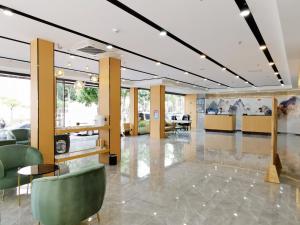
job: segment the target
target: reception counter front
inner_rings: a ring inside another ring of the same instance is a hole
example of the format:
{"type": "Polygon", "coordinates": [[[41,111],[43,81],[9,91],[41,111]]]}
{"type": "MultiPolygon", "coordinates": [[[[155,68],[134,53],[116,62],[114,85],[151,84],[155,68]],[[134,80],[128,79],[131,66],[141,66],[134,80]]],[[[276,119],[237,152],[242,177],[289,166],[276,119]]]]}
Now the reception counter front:
{"type": "Polygon", "coordinates": [[[205,130],[224,131],[228,131],[232,132],[235,131],[236,127],[236,116],[234,115],[221,115],[223,114],[216,115],[212,115],[206,114],[205,117],[204,122],[204,126],[205,130]]]}
{"type": "Polygon", "coordinates": [[[242,119],[242,132],[253,133],[271,133],[271,130],[272,116],[256,115],[244,115],[242,119]]]}

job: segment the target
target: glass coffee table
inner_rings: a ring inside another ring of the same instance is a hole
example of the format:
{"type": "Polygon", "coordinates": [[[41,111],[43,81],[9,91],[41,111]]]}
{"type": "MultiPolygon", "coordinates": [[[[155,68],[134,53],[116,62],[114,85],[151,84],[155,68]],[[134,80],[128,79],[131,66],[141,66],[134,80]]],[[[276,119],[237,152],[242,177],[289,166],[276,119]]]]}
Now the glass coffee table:
{"type": "Polygon", "coordinates": [[[54,164],[39,164],[37,165],[27,166],[19,169],[17,172],[18,174],[18,197],[19,207],[20,205],[20,193],[21,179],[21,175],[30,177],[30,185],[34,176],[39,176],[59,171],[59,166],[54,164]]]}

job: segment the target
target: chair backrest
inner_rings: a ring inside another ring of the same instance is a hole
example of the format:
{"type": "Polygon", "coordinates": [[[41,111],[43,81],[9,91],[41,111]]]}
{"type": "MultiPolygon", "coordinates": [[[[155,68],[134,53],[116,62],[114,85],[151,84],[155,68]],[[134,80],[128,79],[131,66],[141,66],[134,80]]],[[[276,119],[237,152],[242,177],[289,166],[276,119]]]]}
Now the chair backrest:
{"type": "Polygon", "coordinates": [[[186,114],[187,115],[183,115],[182,120],[190,120],[190,115],[186,114]]]}
{"type": "Polygon", "coordinates": [[[56,177],[47,177],[36,179],[33,182],[31,197],[31,204],[33,217],[45,225],[58,225],[65,224],[63,225],[77,224],[98,212],[102,205],[105,193],[106,183],[105,167],[101,164],[97,164],[97,165],[86,168],[79,171],[56,177]]]}
{"type": "Polygon", "coordinates": [[[8,145],[0,146],[0,159],[5,168],[6,169],[10,169],[24,166],[25,164],[25,157],[28,147],[29,146],[13,144],[15,145],[8,145]]]}
{"type": "Polygon", "coordinates": [[[0,146],[9,145],[16,144],[16,140],[14,139],[6,139],[4,140],[0,140],[0,146]]]}
{"type": "Polygon", "coordinates": [[[25,129],[21,128],[19,129],[15,129],[11,130],[12,135],[13,134],[17,141],[24,141],[29,140],[30,132],[30,130],[29,129],[25,129]]]}
{"type": "Polygon", "coordinates": [[[171,120],[177,120],[177,119],[176,115],[172,115],[171,118],[171,120]]]}

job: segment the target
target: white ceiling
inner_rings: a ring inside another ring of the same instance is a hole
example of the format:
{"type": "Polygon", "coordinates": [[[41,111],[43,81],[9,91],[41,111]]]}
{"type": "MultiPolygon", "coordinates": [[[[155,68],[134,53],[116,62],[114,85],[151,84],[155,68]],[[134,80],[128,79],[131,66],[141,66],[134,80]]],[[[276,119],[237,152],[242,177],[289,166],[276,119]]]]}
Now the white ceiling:
{"type": "MultiPolygon", "coordinates": [[[[239,10],[234,0],[175,0],[168,0],[160,1],[155,4],[148,0],[121,0],[121,2],[214,59],[261,88],[268,87],[281,88],[255,38],[243,17],[239,16],[239,10]]],[[[86,2],[78,0],[47,0],[43,1],[33,0],[29,1],[15,0],[0,0],[1,4],[93,37],[154,59],[233,87],[252,90],[251,86],[227,71],[222,71],[220,67],[206,59],[201,59],[198,54],[169,37],[161,37],[157,30],[105,0],[90,0],[86,2]],[[113,33],[112,28],[120,29],[118,33],[113,33]]],[[[300,18],[295,7],[299,0],[247,0],[248,4],[277,67],[287,87],[291,87],[291,77],[298,73],[295,68],[295,60],[300,59],[299,38],[292,37],[291,31],[296,32],[300,36],[299,29],[295,27],[300,18]],[[289,15],[291,9],[293,14],[289,15]]],[[[0,35],[28,42],[37,37],[50,40],[61,46],[63,51],[74,52],[74,48],[87,39],[24,17],[17,15],[9,17],[0,12],[0,35]]],[[[158,66],[152,61],[124,51],[113,48],[112,52],[120,54],[123,66],[174,79],[214,89],[225,88],[214,83],[162,64],[158,66]]],[[[98,62],[76,57],[72,60],[68,55],[55,52],[55,65],[98,74],[98,62]]],[[[0,38],[1,56],[26,60],[30,60],[28,45],[6,40],[0,38]]],[[[130,70],[122,70],[122,78],[136,80],[155,78],[150,75],[130,70]]],[[[202,88],[194,88],[190,85],[184,86],[183,84],[176,88],[176,92],[188,93],[201,92],[202,88]]],[[[19,70],[18,65],[11,65],[4,60],[0,60],[0,68],[6,68],[10,65],[12,70],[19,70]]],[[[148,88],[151,82],[128,82],[128,86],[135,85],[148,88]]],[[[100,44],[104,50],[105,45],[100,44]]]]}

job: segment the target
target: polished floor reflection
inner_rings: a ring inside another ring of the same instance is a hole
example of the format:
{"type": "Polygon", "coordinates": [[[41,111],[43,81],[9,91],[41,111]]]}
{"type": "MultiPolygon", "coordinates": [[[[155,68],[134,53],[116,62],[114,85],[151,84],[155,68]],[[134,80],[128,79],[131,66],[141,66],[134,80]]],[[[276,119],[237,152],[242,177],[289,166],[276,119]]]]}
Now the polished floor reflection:
{"type": "MultiPolygon", "coordinates": [[[[122,138],[122,161],[118,166],[112,167],[107,166],[108,182],[106,196],[103,207],[100,212],[101,218],[100,224],[113,225],[152,225],[157,224],[178,225],[203,224],[207,225],[248,224],[260,224],[265,225],[272,224],[300,224],[300,186],[297,181],[291,182],[289,177],[297,178],[299,174],[300,157],[299,142],[300,137],[289,135],[279,135],[279,149],[284,171],[283,184],[277,185],[263,182],[265,169],[269,163],[270,147],[270,136],[232,134],[197,131],[169,134],[167,138],[162,140],[150,139],[148,135],[122,138]]],[[[30,205],[30,195],[26,196],[26,186],[22,186],[22,205],[18,209],[15,189],[6,192],[5,200],[0,204],[1,225],[26,225],[37,223],[31,218],[30,205]]],[[[87,164],[97,162],[97,157],[90,157],[83,160],[74,160],[68,164],[68,170],[76,170],[87,164]]],[[[98,224],[95,216],[81,224],[98,224]]],[[[73,150],[77,150],[76,143],[73,150]]],[[[93,138],[88,139],[93,142],[93,138]]]]}

